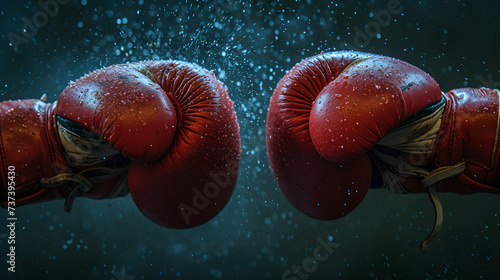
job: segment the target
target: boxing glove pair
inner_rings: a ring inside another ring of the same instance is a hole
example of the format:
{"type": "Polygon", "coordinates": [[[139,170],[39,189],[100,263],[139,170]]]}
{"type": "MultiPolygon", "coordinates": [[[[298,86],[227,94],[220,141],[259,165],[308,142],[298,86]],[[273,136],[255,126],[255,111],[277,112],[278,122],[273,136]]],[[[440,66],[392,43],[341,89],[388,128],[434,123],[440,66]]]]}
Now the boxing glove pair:
{"type": "Polygon", "coordinates": [[[4,101],[0,103],[0,177],[2,186],[0,193],[3,207],[15,206],[57,199],[65,199],[65,210],[69,211],[75,197],[87,197],[97,199],[120,197],[130,193],[136,205],[145,216],[163,226],[171,228],[189,228],[205,223],[217,214],[229,200],[237,179],[240,157],[240,143],[239,128],[232,102],[227,93],[227,89],[216,79],[214,74],[195,65],[178,61],[147,61],[122,65],[116,65],[95,71],[72,83],[62,92],[55,104],[48,104],[41,100],[4,101]]]}
{"type": "Polygon", "coordinates": [[[498,90],[463,88],[443,93],[434,79],[420,69],[399,60],[382,56],[356,52],[334,52],[321,54],[304,60],[293,67],[279,82],[271,99],[267,120],[267,145],[271,168],[281,190],[292,204],[302,212],[317,219],[330,220],[345,216],[359,205],[370,188],[384,188],[397,193],[417,193],[428,192],[435,206],[436,216],[434,229],[422,246],[422,250],[435,235],[442,223],[442,208],[435,192],[452,192],[462,194],[470,194],[478,192],[500,193],[500,176],[499,169],[500,155],[498,141],[500,119],[498,90]]]}
{"type": "MultiPolygon", "coordinates": [[[[0,103],[0,114],[2,205],[9,206],[8,197],[15,193],[17,205],[66,198],[65,208],[68,212],[74,199],[79,196],[101,199],[122,196],[130,192],[135,203],[148,218],[163,226],[177,228],[193,227],[208,221],[219,212],[229,199],[237,179],[240,156],[239,130],[232,102],[222,84],[209,72],[191,64],[175,61],[149,61],[109,67],[94,72],[78,80],[65,89],[55,104],[48,104],[40,100],[7,101],[0,103]]],[[[328,220],[344,217],[361,202],[369,188],[383,188],[400,193],[428,192],[436,207],[437,216],[435,230],[440,226],[442,215],[435,191],[445,191],[467,194],[478,192],[498,193],[498,98],[498,91],[487,89],[457,89],[444,94],[430,76],[413,66],[392,58],[356,52],[335,52],[308,58],[292,68],[278,84],[270,102],[267,125],[267,145],[271,168],[282,191],[294,206],[311,217],[328,220]]]]}

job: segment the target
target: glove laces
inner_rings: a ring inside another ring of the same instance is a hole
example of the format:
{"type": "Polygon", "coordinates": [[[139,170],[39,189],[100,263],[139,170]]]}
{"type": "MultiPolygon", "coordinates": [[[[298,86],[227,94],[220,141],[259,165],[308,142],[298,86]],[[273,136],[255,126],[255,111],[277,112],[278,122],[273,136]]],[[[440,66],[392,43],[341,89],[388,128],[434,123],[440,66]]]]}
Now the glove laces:
{"type": "MultiPolygon", "coordinates": [[[[421,184],[426,190],[434,208],[435,218],[433,229],[420,247],[422,251],[425,251],[429,243],[435,238],[442,226],[443,218],[443,209],[440,201],[437,195],[435,184],[447,179],[452,178],[461,174],[466,170],[466,161],[463,160],[453,165],[439,167],[431,171],[411,164],[401,156],[395,156],[387,154],[379,150],[375,147],[372,151],[374,161],[381,171],[387,171],[387,168],[381,165],[382,162],[388,165],[388,168],[394,173],[403,177],[416,177],[420,179],[421,184]]],[[[403,124],[378,142],[378,145],[389,147],[407,153],[428,154],[432,152],[432,148],[441,123],[441,118],[445,104],[444,99],[436,104],[426,109],[403,124]]],[[[407,192],[400,180],[388,180],[384,183],[384,187],[394,192],[404,193],[407,192]]]]}
{"type": "MultiPolygon", "coordinates": [[[[62,173],[50,178],[44,178],[40,179],[41,186],[45,188],[60,188],[61,191],[66,198],[64,205],[65,212],[70,212],[74,201],[76,197],[81,195],[82,192],[89,192],[96,183],[104,182],[126,173],[128,169],[129,165],[118,168],[99,167],[86,169],[78,173],[62,173]]],[[[115,186],[112,191],[108,194],[106,198],[112,198],[126,195],[129,191],[126,181],[126,176],[121,176],[120,180],[115,186]]]]}

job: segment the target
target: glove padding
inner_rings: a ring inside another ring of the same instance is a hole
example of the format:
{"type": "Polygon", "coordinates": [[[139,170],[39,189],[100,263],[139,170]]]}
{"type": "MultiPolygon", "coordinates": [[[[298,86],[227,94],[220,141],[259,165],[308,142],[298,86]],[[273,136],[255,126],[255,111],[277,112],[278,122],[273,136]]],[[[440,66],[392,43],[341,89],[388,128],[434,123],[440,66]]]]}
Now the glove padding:
{"type": "Polygon", "coordinates": [[[59,99],[56,114],[61,117],[73,121],[97,134],[125,157],[132,161],[128,173],[128,184],[133,200],[144,215],[162,226],[173,228],[189,228],[205,223],[216,215],[227,204],[236,183],[240,157],[240,143],[239,128],[232,102],[222,84],[216,79],[214,74],[194,65],[178,61],[148,61],[114,66],[95,71],[74,83],[63,91],[59,99]]]}
{"type": "Polygon", "coordinates": [[[354,209],[363,199],[369,188],[371,176],[371,164],[368,156],[360,156],[348,163],[340,163],[328,161],[320,155],[314,146],[311,137],[309,122],[311,110],[318,94],[330,83],[335,80],[346,67],[357,59],[367,57],[367,54],[351,52],[338,52],[323,54],[309,58],[294,66],[279,82],[271,99],[268,112],[266,138],[268,154],[271,168],[280,188],[291,203],[302,212],[314,218],[326,220],[336,219],[346,215],[354,209]]]}
{"type": "Polygon", "coordinates": [[[425,108],[442,100],[442,94],[436,82],[428,75],[416,67],[395,59],[356,52],[335,52],[311,57],[294,66],[278,84],[270,103],[267,128],[267,142],[271,168],[281,189],[294,206],[306,214],[319,219],[336,219],[349,213],[362,201],[372,182],[372,163],[368,153],[378,141],[388,134],[404,121],[425,108]]]}
{"type": "Polygon", "coordinates": [[[187,228],[203,224],[215,216],[228,202],[237,180],[240,158],[240,141],[239,128],[232,102],[222,84],[216,79],[214,74],[195,65],[178,61],[148,61],[123,65],[116,65],[95,71],[74,82],[64,90],[54,106],[35,100],[8,101],[0,103],[2,204],[6,207],[7,173],[9,166],[15,166],[19,175],[16,181],[17,201],[22,204],[65,198],[65,209],[69,211],[73,199],[78,196],[100,199],[122,196],[130,192],[135,202],[144,215],[160,225],[171,228],[187,228]]]}
{"type": "Polygon", "coordinates": [[[333,81],[326,86],[317,97],[312,107],[310,119],[310,131],[313,143],[319,153],[327,159],[334,162],[347,162],[367,154],[379,140],[390,133],[403,122],[427,107],[435,104],[442,99],[442,93],[437,83],[425,72],[405,62],[391,58],[373,55],[354,61],[333,81]]]}

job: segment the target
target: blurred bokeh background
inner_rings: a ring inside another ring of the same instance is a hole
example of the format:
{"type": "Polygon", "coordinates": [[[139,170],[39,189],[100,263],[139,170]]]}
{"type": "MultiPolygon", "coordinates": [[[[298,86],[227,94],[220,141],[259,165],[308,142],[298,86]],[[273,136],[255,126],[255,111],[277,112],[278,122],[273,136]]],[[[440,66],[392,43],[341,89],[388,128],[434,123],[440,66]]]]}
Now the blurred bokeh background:
{"type": "MultiPolygon", "coordinates": [[[[38,1],[1,1],[0,10],[0,100],[35,98],[47,93],[48,102],[54,102],[68,83],[95,69],[113,64],[152,59],[178,59],[195,63],[214,72],[227,88],[236,108],[242,132],[242,162],[238,184],[229,203],[217,217],[205,225],[190,230],[169,230],[156,225],[140,213],[130,197],[101,201],[77,199],[70,214],[63,212],[63,200],[17,208],[16,273],[7,273],[7,228],[0,225],[1,279],[302,279],[282,276],[284,272],[313,254],[319,238],[340,244],[306,279],[500,279],[500,197],[486,194],[470,195],[440,194],[445,212],[443,229],[425,253],[418,247],[428,234],[434,220],[434,213],[427,195],[396,195],[383,190],[371,190],[360,206],[345,218],[327,222],[314,220],[300,213],[288,203],[278,188],[268,166],[265,144],[265,121],[270,97],[278,81],[296,62],[323,51],[351,49],[396,57],[419,67],[435,78],[444,91],[464,86],[500,88],[499,1],[402,1],[388,0],[354,1],[161,1],[141,0],[133,1],[59,0],[57,11],[47,12],[38,1]],[[27,38],[21,32],[23,25],[34,20],[41,24],[27,38]]],[[[0,211],[0,224],[6,223],[7,212],[0,211]]]]}

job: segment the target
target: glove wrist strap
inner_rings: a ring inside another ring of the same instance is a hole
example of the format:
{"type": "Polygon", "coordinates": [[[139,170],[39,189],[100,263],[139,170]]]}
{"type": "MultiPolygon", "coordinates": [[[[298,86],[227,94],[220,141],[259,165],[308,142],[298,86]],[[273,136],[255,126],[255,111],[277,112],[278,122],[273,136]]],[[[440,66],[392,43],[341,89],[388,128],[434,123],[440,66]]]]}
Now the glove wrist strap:
{"type": "MultiPolygon", "coordinates": [[[[79,173],[62,173],[50,178],[44,178],[40,179],[41,186],[45,188],[59,188],[66,199],[64,206],[65,212],[70,212],[75,198],[81,195],[82,192],[89,192],[96,183],[104,182],[126,173],[129,166],[118,168],[113,168],[101,167],[91,168],[84,170],[79,173]]],[[[107,197],[110,198],[121,196],[128,194],[128,188],[126,180],[125,181],[126,176],[121,176],[121,178],[107,197]]]]}
{"type": "MultiPolygon", "coordinates": [[[[432,239],[436,236],[440,229],[443,221],[443,211],[441,203],[437,195],[435,184],[442,181],[462,174],[466,168],[466,163],[465,159],[453,165],[440,167],[430,171],[426,169],[412,165],[401,156],[393,156],[382,152],[375,147],[371,153],[378,168],[387,173],[387,168],[392,169],[390,173],[405,177],[415,177],[419,178],[422,186],[426,189],[435,211],[435,218],[434,225],[432,230],[426,239],[421,245],[423,252],[432,239]]],[[[440,102],[426,109],[421,113],[410,119],[405,122],[381,140],[376,144],[394,149],[400,152],[411,154],[432,154],[434,143],[441,124],[441,117],[444,111],[445,102],[443,98],[440,102]]],[[[403,185],[400,180],[386,180],[384,182],[384,188],[397,192],[403,193],[406,192],[403,185]]]]}

